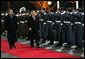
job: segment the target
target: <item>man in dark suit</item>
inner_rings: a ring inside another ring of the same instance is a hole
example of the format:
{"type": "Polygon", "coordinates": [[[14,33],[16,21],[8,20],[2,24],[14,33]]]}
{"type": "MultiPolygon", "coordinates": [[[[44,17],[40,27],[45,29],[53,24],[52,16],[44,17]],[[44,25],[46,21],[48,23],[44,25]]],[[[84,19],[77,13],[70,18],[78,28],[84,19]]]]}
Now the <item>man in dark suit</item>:
{"type": "Polygon", "coordinates": [[[39,35],[39,17],[36,11],[32,10],[34,11],[31,11],[31,15],[27,21],[28,25],[28,30],[29,30],[28,34],[30,35],[27,35],[31,38],[29,38],[31,42],[30,44],[32,49],[34,45],[34,38],[38,49],[39,47],[39,38],[40,40],[39,35]]]}
{"type": "Polygon", "coordinates": [[[17,17],[13,14],[13,10],[11,9],[7,12],[10,13],[6,16],[5,17],[5,24],[4,22],[5,26],[5,32],[7,32],[7,36],[10,48],[11,50],[13,45],[14,48],[16,48],[15,45],[14,45],[17,40],[16,36],[17,28],[18,30],[17,17]]]}

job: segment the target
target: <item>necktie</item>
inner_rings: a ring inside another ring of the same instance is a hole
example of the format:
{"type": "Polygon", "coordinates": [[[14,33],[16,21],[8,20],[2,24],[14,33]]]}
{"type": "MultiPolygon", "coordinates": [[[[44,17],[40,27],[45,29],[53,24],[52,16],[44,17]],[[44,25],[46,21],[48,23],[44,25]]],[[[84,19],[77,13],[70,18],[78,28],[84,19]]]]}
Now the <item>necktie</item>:
{"type": "Polygon", "coordinates": [[[34,20],[35,22],[35,18],[34,16],[34,20]]]}

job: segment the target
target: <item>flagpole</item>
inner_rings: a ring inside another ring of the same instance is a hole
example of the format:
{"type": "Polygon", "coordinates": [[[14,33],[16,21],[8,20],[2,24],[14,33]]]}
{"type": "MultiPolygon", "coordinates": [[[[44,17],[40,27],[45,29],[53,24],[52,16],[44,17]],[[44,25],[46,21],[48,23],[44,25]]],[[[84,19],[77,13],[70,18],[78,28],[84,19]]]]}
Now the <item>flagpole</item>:
{"type": "Polygon", "coordinates": [[[77,10],[79,6],[78,5],[78,1],[76,1],[76,8],[77,10]]]}
{"type": "Polygon", "coordinates": [[[59,7],[59,1],[57,1],[57,10],[59,7]]]}

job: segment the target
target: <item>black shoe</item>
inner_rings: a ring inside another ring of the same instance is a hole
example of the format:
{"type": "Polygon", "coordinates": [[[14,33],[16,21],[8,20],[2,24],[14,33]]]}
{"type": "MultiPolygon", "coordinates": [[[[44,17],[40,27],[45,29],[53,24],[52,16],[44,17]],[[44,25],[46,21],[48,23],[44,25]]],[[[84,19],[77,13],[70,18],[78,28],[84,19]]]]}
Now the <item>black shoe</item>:
{"type": "Polygon", "coordinates": [[[13,44],[12,46],[15,48],[17,47],[13,44]]]}
{"type": "Polygon", "coordinates": [[[75,48],[81,50],[82,48],[82,46],[78,45],[77,44],[77,48],[75,48]]]}
{"type": "Polygon", "coordinates": [[[53,45],[53,43],[51,42],[49,43],[47,44],[49,45],[53,45]]]}
{"type": "Polygon", "coordinates": [[[13,47],[16,48],[15,44],[13,47]]]}
{"type": "Polygon", "coordinates": [[[62,46],[62,44],[61,43],[57,43],[57,44],[54,45],[56,46],[62,46]]]}
{"type": "Polygon", "coordinates": [[[29,47],[31,48],[35,47],[33,46],[29,47]]]}
{"type": "Polygon", "coordinates": [[[41,44],[46,42],[47,41],[42,41],[41,44]]]}
{"type": "Polygon", "coordinates": [[[37,48],[40,48],[40,46],[37,46],[37,48]]]}
{"type": "Polygon", "coordinates": [[[8,47],[11,49],[12,49],[12,47],[8,47]]]}

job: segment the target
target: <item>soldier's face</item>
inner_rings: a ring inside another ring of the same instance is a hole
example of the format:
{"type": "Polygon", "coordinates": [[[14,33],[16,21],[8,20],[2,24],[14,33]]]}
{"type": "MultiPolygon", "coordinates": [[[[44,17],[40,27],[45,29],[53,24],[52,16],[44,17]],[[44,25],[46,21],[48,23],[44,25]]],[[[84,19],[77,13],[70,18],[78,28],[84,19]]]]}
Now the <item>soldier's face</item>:
{"type": "Polygon", "coordinates": [[[75,12],[75,10],[71,10],[74,12],[75,12]]]}
{"type": "Polygon", "coordinates": [[[67,13],[69,13],[68,9],[66,12],[67,13]]]}
{"type": "Polygon", "coordinates": [[[13,10],[9,10],[9,15],[13,15],[13,10]]]}

